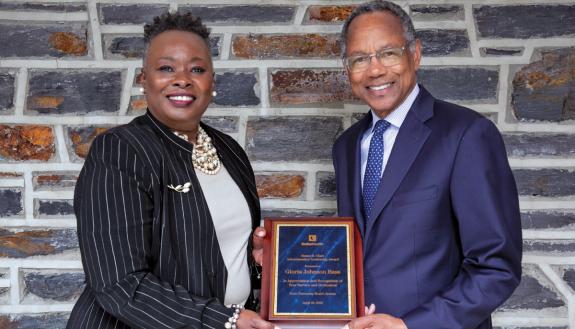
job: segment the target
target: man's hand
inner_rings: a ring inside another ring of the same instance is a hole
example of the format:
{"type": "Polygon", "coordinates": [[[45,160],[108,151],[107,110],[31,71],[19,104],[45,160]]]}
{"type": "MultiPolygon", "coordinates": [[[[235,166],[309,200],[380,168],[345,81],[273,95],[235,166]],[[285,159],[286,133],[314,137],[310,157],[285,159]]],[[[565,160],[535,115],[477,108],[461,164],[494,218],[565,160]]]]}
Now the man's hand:
{"type": "Polygon", "coordinates": [[[394,317],[386,314],[371,314],[363,317],[357,318],[352,321],[345,326],[344,329],[367,329],[365,328],[374,329],[407,329],[407,327],[403,321],[399,318],[394,317]]]}
{"type": "Polygon", "coordinates": [[[264,239],[266,235],[266,230],[262,227],[257,227],[254,231],[253,236],[252,234],[253,246],[252,255],[255,261],[258,265],[262,266],[263,258],[263,251],[264,239]]]}

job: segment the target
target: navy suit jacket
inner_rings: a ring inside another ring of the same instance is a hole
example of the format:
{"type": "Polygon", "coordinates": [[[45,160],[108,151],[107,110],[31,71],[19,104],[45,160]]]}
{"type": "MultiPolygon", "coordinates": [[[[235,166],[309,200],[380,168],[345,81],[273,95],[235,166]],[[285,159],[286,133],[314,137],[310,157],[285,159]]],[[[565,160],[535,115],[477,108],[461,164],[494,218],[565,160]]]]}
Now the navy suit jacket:
{"type": "Polygon", "coordinates": [[[365,302],[376,304],[376,313],[386,313],[403,319],[409,329],[466,328],[491,328],[490,314],[510,296],[520,281],[522,242],[517,190],[509,165],[500,133],[492,122],[474,111],[434,98],[422,87],[399,131],[374,201],[372,220],[367,220],[363,217],[360,172],[360,144],[362,136],[372,123],[370,113],[346,130],[337,140],[333,149],[339,216],[354,216],[362,233],[364,250],[365,302]]]}

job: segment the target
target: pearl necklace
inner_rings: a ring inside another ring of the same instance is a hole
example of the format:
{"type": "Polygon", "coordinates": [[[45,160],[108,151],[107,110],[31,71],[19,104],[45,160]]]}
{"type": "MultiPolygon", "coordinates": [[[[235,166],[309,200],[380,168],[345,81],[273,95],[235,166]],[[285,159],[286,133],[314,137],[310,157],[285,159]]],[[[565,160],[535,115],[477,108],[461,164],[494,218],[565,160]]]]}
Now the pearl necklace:
{"type": "MultiPolygon", "coordinates": [[[[217,154],[217,151],[211,142],[211,139],[202,127],[198,125],[197,140],[192,152],[192,162],[194,167],[204,173],[209,175],[213,175],[217,174],[221,167],[221,163],[217,154]]],[[[188,135],[174,131],[175,135],[187,141],[188,141],[188,135]]]]}

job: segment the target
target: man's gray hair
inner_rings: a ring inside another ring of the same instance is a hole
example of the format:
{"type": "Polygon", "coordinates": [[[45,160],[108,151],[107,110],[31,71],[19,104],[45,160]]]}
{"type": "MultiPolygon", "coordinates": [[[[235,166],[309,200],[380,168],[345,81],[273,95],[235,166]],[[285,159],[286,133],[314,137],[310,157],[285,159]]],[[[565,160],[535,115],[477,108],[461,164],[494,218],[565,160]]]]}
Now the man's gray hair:
{"type": "Polygon", "coordinates": [[[348,30],[351,23],[355,18],[363,14],[375,12],[388,12],[399,18],[402,24],[405,38],[412,51],[415,45],[414,41],[416,39],[414,26],[412,21],[408,14],[398,5],[389,1],[375,0],[357,6],[346,20],[343,26],[340,38],[341,48],[341,55],[344,59],[346,55],[346,47],[348,30]]]}

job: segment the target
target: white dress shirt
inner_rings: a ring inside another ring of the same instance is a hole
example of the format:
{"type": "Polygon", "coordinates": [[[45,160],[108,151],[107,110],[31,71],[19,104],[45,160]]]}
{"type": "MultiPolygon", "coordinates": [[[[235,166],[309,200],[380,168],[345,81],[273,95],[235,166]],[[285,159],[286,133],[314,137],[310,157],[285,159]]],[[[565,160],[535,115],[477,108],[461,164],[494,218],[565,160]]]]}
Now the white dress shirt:
{"type": "Polygon", "coordinates": [[[389,128],[384,133],[383,137],[384,147],[384,151],[381,175],[382,175],[384,171],[400,128],[403,122],[420,91],[420,87],[416,84],[414,88],[402,103],[385,118],[379,118],[375,112],[371,109],[372,118],[372,122],[370,127],[363,135],[361,142],[361,185],[363,189],[363,183],[367,161],[370,143],[372,137],[375,124],[378,120],[384,119],[390,123],[389,128]]]}

